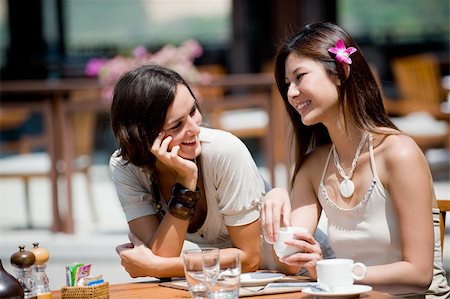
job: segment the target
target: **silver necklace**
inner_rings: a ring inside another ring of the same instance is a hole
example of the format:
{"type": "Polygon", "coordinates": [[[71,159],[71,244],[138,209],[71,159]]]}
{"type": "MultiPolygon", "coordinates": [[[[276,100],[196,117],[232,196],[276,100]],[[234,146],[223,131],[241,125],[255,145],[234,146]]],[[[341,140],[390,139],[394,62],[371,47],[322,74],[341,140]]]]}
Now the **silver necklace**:
{"type": "Polygon", "coordinates": [[[362,149],[367,139],[368,135],[368,131],[365,131],[362,137],[352,162],[352,166],[348,175],[346,175],[343,169],[340,164],[339,158],[334,144],[333,143],[332,150],[334,158],[334,162],[339,174],[344,180],[340,183],[339,188],[340,193],[343,197],[348,198],[352,196],[354,192],[355,187],[353,182],[351,179],[354,171],[362,149]]]}

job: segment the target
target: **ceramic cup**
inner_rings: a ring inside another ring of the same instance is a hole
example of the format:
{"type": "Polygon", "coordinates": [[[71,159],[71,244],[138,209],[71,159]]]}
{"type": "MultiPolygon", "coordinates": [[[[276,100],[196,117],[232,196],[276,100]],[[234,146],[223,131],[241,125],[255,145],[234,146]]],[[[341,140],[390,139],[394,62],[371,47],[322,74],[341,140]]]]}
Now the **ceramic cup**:
{"type": "Polygon", "coordinates": [[[350,291],[355,280],[360,280],[364,278],[367,272],[367,269],[365,265],[361,263],[354,263],[354,261],[350,259],[327,259],[316,262],[317,278],[320,287],[326,291],[331,292],[346,292],[350,291]]]}
{"type": "Polygon", "coordinates": [[[279,232],[279,236],[277,240],[274,244],[274,249],[278,257],[288,256],[293,254],[299,252],[299,248],[289,245],[285,244],[284,241],[294,239],[294,233],[297,232],[302,232],[307,233],[308,231],[306,228],[302,227],[296,227],[293,226],[289,227],[281,227],[279,232]]]}

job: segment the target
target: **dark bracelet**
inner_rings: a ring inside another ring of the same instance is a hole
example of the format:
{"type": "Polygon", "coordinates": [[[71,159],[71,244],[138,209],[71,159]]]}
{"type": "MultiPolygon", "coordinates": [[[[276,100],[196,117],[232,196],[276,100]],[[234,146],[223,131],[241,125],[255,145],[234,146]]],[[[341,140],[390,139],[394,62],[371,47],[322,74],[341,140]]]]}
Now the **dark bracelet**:
{"type": "Polygon", "coordinates": [[[175,217],[179,219],[186,220],[191,220],[195,212],[195,207],[190,208],[188,207],[183,206],[183,205],[172,198],[169,203],[169,213],[175,217]]]}
{"type": "Polygon", "coordinates": [[[195,207],[201,196],[198,186],[195,191],[192,191],[177,182],[172,189],[172,194],[171,198],[169,202],[169,212],[177,218],[184,220],[190,220],[193,216],[195,212],[195,207]]]}

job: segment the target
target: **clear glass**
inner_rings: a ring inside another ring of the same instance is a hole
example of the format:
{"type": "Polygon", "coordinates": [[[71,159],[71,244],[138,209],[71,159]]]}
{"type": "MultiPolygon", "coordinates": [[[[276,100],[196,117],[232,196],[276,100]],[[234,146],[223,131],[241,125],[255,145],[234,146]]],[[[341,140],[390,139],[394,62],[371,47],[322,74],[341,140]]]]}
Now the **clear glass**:
{"type": "Polygon", "coordinates": [[[240,255],[237,253],[228,253],[224,255],[222,254],[218,263],[219,265],[206,267],[204,262],[203,270],[205,277],[205,281],[208,291],[208,298],[215,299],[235,299],[239,298],[240,279],[241,269],[240,255]]]}
{"type": "Polygon", "coordinates": [[[219,248],[203,248],[201,249],[194,249],[184,250],[182,254],[185,274],[190,294],[191,294],[192,298],[201,299],[208,298],[207,288],[204,282],[204,278],[202,260],[203,255],[208,256],[207,260],[216,258],[218,261],[219,257],[219,248]]]}

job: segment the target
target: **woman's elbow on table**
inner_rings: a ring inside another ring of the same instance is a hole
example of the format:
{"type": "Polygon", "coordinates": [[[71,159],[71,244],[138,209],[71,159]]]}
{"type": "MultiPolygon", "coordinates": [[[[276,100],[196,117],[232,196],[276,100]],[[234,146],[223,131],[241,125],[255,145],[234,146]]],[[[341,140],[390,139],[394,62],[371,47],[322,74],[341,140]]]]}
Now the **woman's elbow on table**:
{"type": "Polygon", "coordinates": [[[253,272],[258,270],[260,265],[260,255],[258,254],[255,254],[251,255],[246,255],[246,257],[242,259],[241,267],[243,268],[241,270],[243,273],[248,272],[253,272]]]}
{"type": "Polygon", "coordinates": [[[414,268],[411,278],[411,284],[415,287],[420,289],[424,292],[426,292],[429,288],[432,282],[434,273],[433,274],[434,270],[433,262],[427,262],[429,263],[425,263],[421,264],[422,263],[413,264],[414,268]]]}
{"type": "Polygon", "coordinates": [[[425,293],[429,288],[432,282],[433,276],[433,270],[431,267],[431,270],[427,270],[417,275],[416,274],[416,279],[412,282],[416,288],[420,289],[420,293],[425,293]]]}

